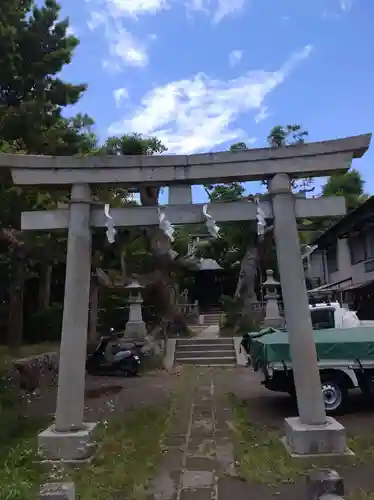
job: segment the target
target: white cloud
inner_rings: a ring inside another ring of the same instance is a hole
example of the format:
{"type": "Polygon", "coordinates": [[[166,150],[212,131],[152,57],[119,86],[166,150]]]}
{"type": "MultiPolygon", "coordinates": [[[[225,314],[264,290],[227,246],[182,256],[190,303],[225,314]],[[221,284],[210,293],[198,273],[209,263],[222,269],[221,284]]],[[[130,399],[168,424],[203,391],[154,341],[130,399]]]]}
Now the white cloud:
{"type": "Polygon", "coordinates": [[[122,17],[136,18],[140,15],[149,14],[154,14],[169,7],[167,0],[86,0],[86,4],[93,5],[96,9],[99,4],[110,16],[117,18],[122,17]]]}
{"type": "Polygon", "coordinates": [[[353,4],[353,0],[340,0],[340,6],[343,11],[348,12],[351,10],[353,4]]]}
{"type": "Polygon", "coordinates": [[[116,104],[116,107],[119,108],[123,100],[125,100],[129,98],[129,94],[126,88],[122,87],[122,88],[115,89],[113,92],[113,96],[115,100],[116,104]]]}
{"type": "Polygon", "coordinates": [[[246,132],[235,125],[238,116],[252,110],[261,110],[264,106],[264,101],[267,95],[283,82],[286,77],[295,66],[310,55],[312,48],[309,44],[300,51],[293,54],[281,68],[272,72],[263,70],[251,71],[240,77],[229,81],[213,80],[203,73],[199,73],[190,79],[175,81],[154,89],[149,92],[143,97],[139,106],[119,122],[112,124],[109,130],[110,136],[131,131],[149,135],[155,135],[165,143],[171,153],[191,153],[199,151],[209,151],[215,146],[233,140],[244,140],[247,136],[246,132]]]}
{"type": "Polygon", "coordinates": [[[102,28],[108,44],[110,59],[106,58],[103,62],[103,67],[107,68],[112,71],[121,71],[123,65],[127,65],[137,67],[145,67],[148,63],[147,43],[136,39],[125,27],[121,18],[113,16],[108,12],[97,10],[93,10],[90,14],[90,18],[87,24],[92,31],[102,28]]]}
{"type": "Polygon", "coordinates": [[[257,124],[264,120],[270,116],[270,114],[268,111],[268,107],[266,106],[264,106],[260,108],[259,112],[255,115],[254,120],[256,124],[257,124]]]}
{"type": "Polygon", "coordinates": [[[231,67],[233,67],[237,65],[241,60],[243,55],[243,51],[239,50],[233,50],[229,55],[229,63],[231,67]]]}
{"type": "Polygon", "coordinates": [[[223,18],[229,15],[237,13],[243,9],[245,4],[245,0],[217,0],[214,2],[211,0],[186,0],[186,5],[188,10],[197,11],[203,12],[212,16],[212,22],[215,24],[219,23],[223,18]]]}
{"type": "Polygon", "coordinates": [[[137,40],[125,29],[121,29],[118,33],[113,36],[110,45],[110,53],[113,58],[122,60],[126,64],[130,66],[144,67],[147,66],[149,60],[145,44],[137,40]]]}
{"type": "Polygon", "coordinates": [[[343,15],[350,13],[353,7],[354,0],[334,0],[334,4],[327,4],[327,3],[322,15],[324,19],[337,21],[342,19],[343,15]]]}
{"type": "Polygon", "coordinates": [[[87,25],[92,31],[102,29],[108,45],[109,55],[102,62],[102,66],[110,72],[115,73],[122,71],[123,66],[144,67],[149,64],[148,45],[158,37],[154,34],[150,34],[143,40],[138,39],[130,32],[128,23],[137,20],[139,16],[156,14],[167,9],[179,3],[186,2],[189,9],[197,11],[204,11],[212,16],[212,22],[217,23],[230,14],[238,11],[243,8],[245,0],[215,0],[213,6],[210,0],[86,0],[90,13],[87,25]]]}
{"type": "Polygon", "coordinates": [[[231,1],[223,0],[218,0],[218,5],[213,17],[213,22],[216,23],[220,22],[223,18],[230,14],[237,13],[243,9],[246,0],[229,0],[231,1]]]}

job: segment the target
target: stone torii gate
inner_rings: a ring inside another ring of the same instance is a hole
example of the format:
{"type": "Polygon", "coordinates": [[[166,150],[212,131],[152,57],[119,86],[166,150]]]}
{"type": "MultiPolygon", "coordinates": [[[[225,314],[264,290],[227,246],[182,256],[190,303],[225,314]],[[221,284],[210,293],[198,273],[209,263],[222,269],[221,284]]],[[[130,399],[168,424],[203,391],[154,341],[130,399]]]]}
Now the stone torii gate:
{"type": "MultiPolygon", "coordinates": [[[[21,226],[22,230],[41,230],[68,229],[68,237],[65,292],[56,415],[55,424],[39,435],[39,444],[45,456],[50,459],[74,460],[86,458],[90,452],[90,438],[96,423],[83,423],[86,345],[91,267],[91,227],[106,227],[107,219],[103,209],[92,202],[90,184],[120,185],[129,187],[150,186],[170,186],[169,205],[162,208],[170,224],[191,224],[206,221],[202,205],[192,204],[191,185],[235,181],[268,180],[271,201],[260,203],[266,218],[273,218],[279,268],[293,367],[299,414],[298,418],[286,420],[286,439],[288,448],[295,454],[325,452],[343,453],[346,448],[345,430],[337,421],[326,418],[320,386],[320,381],[297,230],[297,219],[342,216],[345,212],[344,198],[299,199],[292,195],[290,181],[295,178],[324,176],[346,171],[354,158],[361,158],[368,148],[371,134],[341,139],[275,149],[265,148],[241,151],[191,155],[83,157],[56,157],[1,154],[0,167],[10,168],[14,184],[21,186],[71,186],[70,207],[56,210],[28,212],[22,214],[21,226]]],[[[216,222],[247,220],[256,220],[257,204],[247,201],[208,204],[208,212],[216,222]]],[[[111,210],[114,226],[121,227],[160,225],[157,207],[129,207],[111,210]]]]}

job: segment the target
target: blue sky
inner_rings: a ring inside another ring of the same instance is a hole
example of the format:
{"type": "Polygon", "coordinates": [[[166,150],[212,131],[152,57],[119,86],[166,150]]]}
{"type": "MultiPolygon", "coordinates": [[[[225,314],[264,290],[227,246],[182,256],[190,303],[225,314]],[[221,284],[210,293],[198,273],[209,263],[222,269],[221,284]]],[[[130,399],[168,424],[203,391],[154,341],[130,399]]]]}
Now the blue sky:
{"type": "MultiPolygon", "coordinates": [[[[256,147],[264,146],[268,131],[276,124],[299,123],[309,130],[309,140],[322,140],[374,131],[374,29],[374,0],[84,0],[60,0],[64,15],[70,16],[71,30],[82,40],[72,63],[64,69],[64,76],[71,81],[89,83],[88,91],[74,110],[86,112],[96,120],[96,132],[102,141],[109,135],[134,132],[158,136],[168,147],[168,153],[189,153],[225,150],[234,142],[243,141],[256,147]]],[[[366,191],[374,194],[374,144],[365,157],[353,163],[362,173],[366,182],[366,191]]],[[[199,189],[193,197],[200,199],[201,193],[199,189]]],[[[249,190],[258,191],[258,186],[250,186],[249,190]]]]}

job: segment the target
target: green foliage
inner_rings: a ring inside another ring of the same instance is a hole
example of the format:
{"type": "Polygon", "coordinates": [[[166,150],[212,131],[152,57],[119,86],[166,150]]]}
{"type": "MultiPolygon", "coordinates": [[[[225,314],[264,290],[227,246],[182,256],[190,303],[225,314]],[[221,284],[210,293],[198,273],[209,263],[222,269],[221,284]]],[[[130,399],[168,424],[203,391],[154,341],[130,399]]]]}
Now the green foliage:
{"type": "Polygon", "coordinates": [[[87,87],[83,84],[75,85],[64,82],[59,76],[63,66],[70,63],[73,53],[79,42],[77,38],[67,34],[68,19],[59,20],[60,7],[55,0],[46,0],[45,5],[39,6],[32,0],[4,0],[1,5],[0,32],[0,139],[12,145],[17,141],[20,148],[30,153],[53,154],[75,154],[79,152],[87,152],[95,141],[88,129],[93,123],[85,114],[72,119],[63,118],[62,109],[68,105],[76,104],[87,87]]]}
{"type": "Polygon", "coordinates": [[[243,186],[240,182],[231,182],[224,184],[208,185],[205,189],[208,195],[211,202],[215,202],[219,201],[221,202],[238,201],[244,197],[245,190],[243,186]]]}
{"type": "MultiPolygon", "coordinates": [[[[298,124],[292,125],[277,125],[272,128],[267,138],[269,145],[273,148],[279,148],[289,146],[296,146],[304,143],[306,138],[309,134],[307,130],[303,130],[302,126],[298,124]]],[[[291,183],[293,190],[304,194],[312,190],[313,179],[308,178],[298,181],[292,178],[291,183]]],[[[263,185],[267,186],[267,181],[262,181],[263,185]]]]}
{"type": "Polygon", "coordinates": [[[100,150],[100,154],[119,155],[151,155],[157,153],[163,153],[167,149],[160,140],[155,137],[144,138],[141,134],[134,133],[130,135],[124,135],[120,137],[109,137],[103,146],[100,150]]]}
{"type": "Polygon", "coordinates": [[[59,341],[61,337],[63,305],[59,303],[56,303],[44,310],[36,312],[27,317],[24,326],[24,340],[26,343],[33,344],[40,342],[53,341],[59,341]]]}
{"type": "Polygon", "coordinates": [[[308,131],[302,129],[301,125],[298,125],[278,125],[273,127],[270,132],[267,139],[270,146],[278,148],[293,145],[301,144],[305,142],[305,137],[308,136],[308,131]]]}
{"type": "MultiPolygon", "coordinates": [[[[244,255],[247,245],[251,244],[255,241],[256,235],[255,222],[244,221],[242,222],[230,222],[220,224],[222,238],[215,240],[204,252],[204,256],[217,260],[222,267],[229,269],[237,262],[241,260],[244,255]]],[[[206,186],[206,191],[209,197],[210,201],[217,202],[238,201],[245,198],[245,190],[242,184],[238,182],[231,182],[231,183],[206,186]]]]}
{"type": "Polygon", "coordinates": [[[226,327],[233,327],[236,325],[238,316],[241,310],[241,302],[230,296],[226,295],[222,295],[220,298],[220,302],[223,311],[226,315],[226,327]]]}
{"type": "Polygon", "coordinates": [[[239,142],[230,146],[229,150],[230,152],[241,151],[248,149],[247,144],[243,142],[239,142]]]}
{"type": "Polygon", "coordinates": [[[330,177],[322,189],[323,196],[344,196],[346,200],[348,211],[356,208],[367,199],[367,195],[364,194],[364,186],[365,182],[362,177],[359,171],[355,169],[351,169],[344,174],[335,174],[330,177]]]}

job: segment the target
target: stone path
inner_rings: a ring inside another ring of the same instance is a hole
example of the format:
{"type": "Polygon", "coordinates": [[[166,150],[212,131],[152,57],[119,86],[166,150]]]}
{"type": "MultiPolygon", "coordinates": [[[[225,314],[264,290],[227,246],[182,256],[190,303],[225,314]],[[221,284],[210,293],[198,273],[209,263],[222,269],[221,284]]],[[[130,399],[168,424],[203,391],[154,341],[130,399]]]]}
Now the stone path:
{"type": "Polygon", "coordinates": [[[228,368],[188,367],[187,381],[183,387],[183,394],[178,397],[176,411],[171,431],[165,442],[165,452],[160,466],[149,490],[148,500],[206,500],[217,499],[219,495],[219,477],[235,474],[234,451],[230,438],[230,428],[231,410],[225,393],[226,381],[230,379],[234,369],[228,368]]]}

